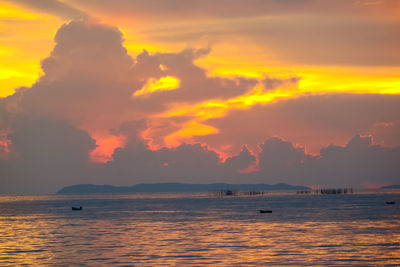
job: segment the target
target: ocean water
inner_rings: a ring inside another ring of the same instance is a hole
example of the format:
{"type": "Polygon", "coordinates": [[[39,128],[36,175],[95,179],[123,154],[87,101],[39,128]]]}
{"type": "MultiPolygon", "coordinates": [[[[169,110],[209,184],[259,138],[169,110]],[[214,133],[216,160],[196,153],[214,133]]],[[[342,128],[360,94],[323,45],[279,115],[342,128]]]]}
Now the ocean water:
{"type": "Polygon", "coordinates": [[[201,265],[224,266],[297,265],[337,265],[341,266],[356,265],[362,266],[375,265],[400,265],[400,193],[365,192],[345,195],[297,195],[293,193],[272,193],[256,197],[213,197],[206,194],[170,194],[71,196],[0,196],[0,266],[31,265],[71,266],[75,265],[92,266],[112,265],[117,266],[201,265]],[[72,211],[70,206],[84,206],[82,211],[72,211]],[[272,209],[272,213],[259,214],[259,209],[272,209]],[[385,201],[395,201],[396,205],[387,205],[385,201]]]}

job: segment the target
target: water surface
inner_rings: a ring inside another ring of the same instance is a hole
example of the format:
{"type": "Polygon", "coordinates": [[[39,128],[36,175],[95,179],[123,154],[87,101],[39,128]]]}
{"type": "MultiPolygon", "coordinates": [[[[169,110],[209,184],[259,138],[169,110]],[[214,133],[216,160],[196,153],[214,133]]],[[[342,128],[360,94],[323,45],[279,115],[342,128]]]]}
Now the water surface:
{"type": "Polygon", "coordinates": [[[77,265],[99,266],[104,265],[138,265],[142,266],[169,265],[301,265],[400,265],[400,193],[369,192],[349,195],[296,195],[292,193],[272,194],[256,197],[212,197],[206,194],[169,194],[73,196],[0,196],[0,266],[25,264],[66,266],[77,265]],[[70,206],[83,206],[83,211],[72,211],[70,206]],[[271,209],[274,213],[260,214],[259,209],[271,209]],[[386,201],[395,201],[396,205],[386,205],[386,201]]]}

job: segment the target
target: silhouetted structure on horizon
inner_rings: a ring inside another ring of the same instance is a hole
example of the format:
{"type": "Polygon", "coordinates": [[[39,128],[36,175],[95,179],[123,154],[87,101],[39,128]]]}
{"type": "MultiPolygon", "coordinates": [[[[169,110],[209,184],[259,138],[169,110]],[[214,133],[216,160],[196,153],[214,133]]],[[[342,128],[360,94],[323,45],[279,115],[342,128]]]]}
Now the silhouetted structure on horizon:
{"type": "Polygon", "coordinates": [[[319,194],[323,195],[330,194],[346,194],[350,193],[351,195],[354,191],[353,188],[329,188],[327,189],[306,190],[303,190],[297,191],[297,194],[319,194]]]}
{"type": "Polygon", "coordinates": [[[214,196],[220,196],[218,197],[227,196],[261,196],[266,195],[266,192],[264,191],[258,191],[254,190],[248,191],[244,191],[226,190],[218,190],[220,191],[215,191],[209,192],[209,195],[214,196]]]}

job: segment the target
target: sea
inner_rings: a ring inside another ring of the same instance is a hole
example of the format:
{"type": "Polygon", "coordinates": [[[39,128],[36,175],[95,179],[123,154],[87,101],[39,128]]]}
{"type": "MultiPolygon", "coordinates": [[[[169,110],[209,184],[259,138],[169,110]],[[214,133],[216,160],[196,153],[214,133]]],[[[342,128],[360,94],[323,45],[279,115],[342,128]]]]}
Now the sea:
{"type": "Polygon", "coordinates": [[[246,266],[281,266],[285,265],[308,266],[400,266],[400,191],[356,191],[352,194],[330,195],[301,195],[294,192],[270,192],[257,196],[219,196],[208,193],[105,195],[78,195],[68,196],[56,195],[34,196],[0,196],[0,266],[18,266],[22,265],[43,266],[246,266]],[[83,210],[73,211],[71,206],[82,206],[83,210]],[[259,210],[271,210],[273,213],[260,213],[259,210]],[[390,206],[386,201],[395,201],[390,206]]]}

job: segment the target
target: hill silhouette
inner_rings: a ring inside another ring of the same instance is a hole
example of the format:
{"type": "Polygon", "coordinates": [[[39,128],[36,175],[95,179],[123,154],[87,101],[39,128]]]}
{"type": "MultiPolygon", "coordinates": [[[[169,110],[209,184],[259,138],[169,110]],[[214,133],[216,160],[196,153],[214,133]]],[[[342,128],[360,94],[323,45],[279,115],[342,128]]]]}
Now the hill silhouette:
{"type": "Polygon", "coordinates": [[[104,185],[82,184],[64,187],[56,193],[59,194],[122,194],[152,192],[202,192],[222,190],[250,191],[255,190],[261,191],[280,190],[310,190],[310,187],[300,186],[295,186],[283,183],[279,183],[274,185],[264,184],[230,184],[224,183],[202,184],[169,183],[154,183],[152,184],[139,184],[131,186],[120,186],[104,185]]]}

